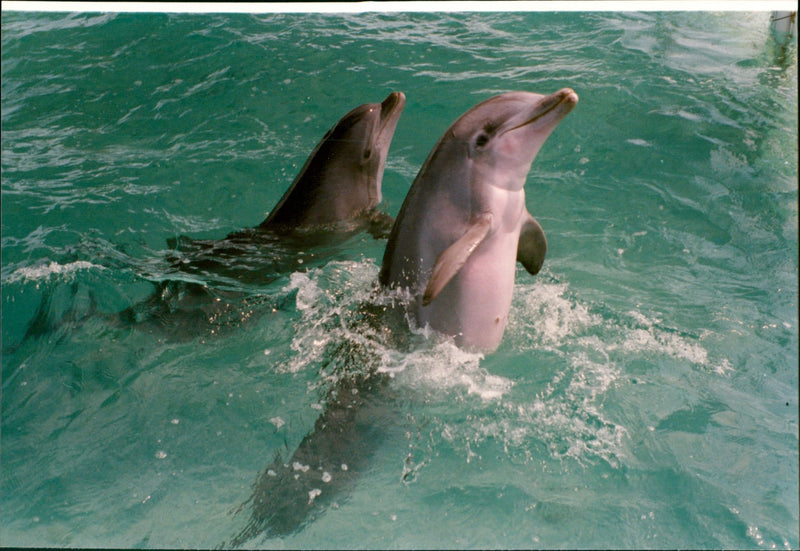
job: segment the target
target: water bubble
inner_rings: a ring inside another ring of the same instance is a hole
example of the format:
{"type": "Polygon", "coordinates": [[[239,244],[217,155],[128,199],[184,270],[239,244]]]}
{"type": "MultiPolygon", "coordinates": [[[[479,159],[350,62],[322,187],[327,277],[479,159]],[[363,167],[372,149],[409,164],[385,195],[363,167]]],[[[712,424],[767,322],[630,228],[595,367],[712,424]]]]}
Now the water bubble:
{"type": "Polygon", "coordinates": [[[270,422],[274,424],[276,427],[276,429],[280,429],[285,423],[285,422],[281,417],[277,416],[276,417],[270,418],[270,422]]]}
{"type": "Polygon", "coordinates": [[[310,465],[304,465],[299,462],[294,462],[293,461],[292,466],[295,471],[299,471],[306,472],[310,469],[310,465]]]}

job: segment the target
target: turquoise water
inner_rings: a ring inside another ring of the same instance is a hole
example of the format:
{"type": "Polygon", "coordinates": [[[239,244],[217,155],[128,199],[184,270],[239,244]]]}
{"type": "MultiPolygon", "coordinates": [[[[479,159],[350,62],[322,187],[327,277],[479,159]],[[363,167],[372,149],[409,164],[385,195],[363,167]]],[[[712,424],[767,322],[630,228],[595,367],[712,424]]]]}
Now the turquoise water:
{"type": "Polygon", "coordinates": [[[283,15],[52,14],[2,13],[2,462],[0,544],[46,546],[209,547],[228,541],[247,523],[248,510],[233,512],[251,496],[253,483],[278,452],[288,458],[318,417],[331,371],[372,367],[393,375],[385,392],[372,398],[380,439],[369,451],[366,471],[292,535],[251,539],[245,546],[309,548],[671,547],[798,548],[798,308],[797,49],[780,50],[769,33],[769,13],[587,13],[283,15]],[[534,279],[519,269],[509,325],[499,350],[485,355],[466,352],[433,335],[414,335],[411,346],[399,351],[371,337],[358,306],[371,300],[385,242],[363,233],[326,256],[264,281],[240,283],[224,314],[211,320],[177,316],[162,325],[110,323],[115,314],[146,299],[169,274],[167,238],[216,238],[263,221],[325,131],[349,109],[399,90],[408,95],[383,176],[384,211],[396,214],[415,174],[440,135],[464,110],[496,93],[519,89],[547,94],[567,85],[577,91],[581,102],[550,137],[534,163],[526,185],[528,208],[544,227],[550,245],[543,272],[534,279]]]}

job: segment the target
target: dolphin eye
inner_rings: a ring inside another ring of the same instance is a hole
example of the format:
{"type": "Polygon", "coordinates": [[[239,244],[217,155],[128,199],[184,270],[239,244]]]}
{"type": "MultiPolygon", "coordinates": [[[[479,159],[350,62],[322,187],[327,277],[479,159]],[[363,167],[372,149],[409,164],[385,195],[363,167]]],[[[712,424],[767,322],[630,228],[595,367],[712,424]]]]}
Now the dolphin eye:
{"type": "Polygon", "coordinates": [[[481,148],[485,146],[490,140],[490,136],[483,132],[477,136],[475,140],[475,146],[481,148]]]}

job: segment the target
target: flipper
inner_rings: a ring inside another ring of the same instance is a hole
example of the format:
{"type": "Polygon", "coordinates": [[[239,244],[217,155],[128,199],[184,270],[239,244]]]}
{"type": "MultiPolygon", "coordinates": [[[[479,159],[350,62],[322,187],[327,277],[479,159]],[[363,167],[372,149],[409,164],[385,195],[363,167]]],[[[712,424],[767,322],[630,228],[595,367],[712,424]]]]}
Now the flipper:
{"type": "Polygon", "coordinates": [[[517,259],[526,269],[530,274],[535,275],[540,271],[543,264],[547,248],[546,239],[542,227],[526,210],[520,233],[517,255],[517,259]]]}
{"type": "Polygon", "coordinates": [[[423,296],[423,306],[429,305],[460,269],[475,249],[483,240],[491,229],[492,214],[486,214],[479,217],[476,222],[471,225],[464,235],[439,255],[435,263],[423,296]]]}

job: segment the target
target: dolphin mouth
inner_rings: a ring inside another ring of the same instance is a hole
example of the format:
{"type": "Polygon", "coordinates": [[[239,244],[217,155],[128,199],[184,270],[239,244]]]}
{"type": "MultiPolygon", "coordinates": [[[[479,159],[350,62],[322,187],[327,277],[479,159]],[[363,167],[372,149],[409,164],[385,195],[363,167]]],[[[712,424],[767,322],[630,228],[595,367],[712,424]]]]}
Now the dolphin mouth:
{"type": "Polygon", "coordinates": [[[532,116],[520,124],[514,126],[503,133],[510,132],[523,127],[534,123],[555,111],[557,116],[557,122],[564,118],[577,104],[579,100],[578,95],[570,88],[564,88],[544,98],[536,105],[532,116]]]}
{"type": "Polygon", "coordinates": [[[392,121],[396,121],[405,104],[405,94],[402,92],[392,92],[385,98],[381,104],[379,133],[381,136],[392,121]]]}

